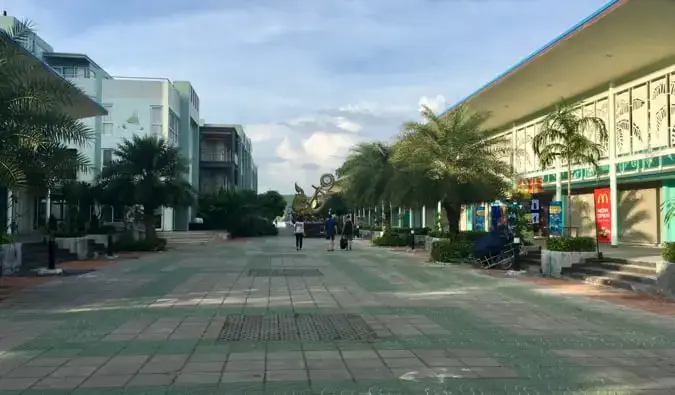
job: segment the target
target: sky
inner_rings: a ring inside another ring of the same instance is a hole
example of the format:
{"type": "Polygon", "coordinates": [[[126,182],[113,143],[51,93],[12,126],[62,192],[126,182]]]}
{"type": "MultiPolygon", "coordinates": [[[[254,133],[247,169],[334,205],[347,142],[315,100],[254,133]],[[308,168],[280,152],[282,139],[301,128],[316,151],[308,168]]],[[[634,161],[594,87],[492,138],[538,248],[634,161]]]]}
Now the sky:
{"type": "Polygon", "coordinates": [[[445,110],[603,5],[605,0],[187,0],[0,0],[0,9],[34,23],[37,33],[58,51],[84,53],[115,76],[156,77],[191,81],[200,98],[200,117],[211,123],[240,123],[253,142],[254,160],[258,166],[260,192],[272,189],[291,194],[295,182],[306,189],[324,173],[333,171],[341,165],[350,148],[359,142],[394,139],[404,121],[418,120],[421,103],[439,111],[445,110]]]}

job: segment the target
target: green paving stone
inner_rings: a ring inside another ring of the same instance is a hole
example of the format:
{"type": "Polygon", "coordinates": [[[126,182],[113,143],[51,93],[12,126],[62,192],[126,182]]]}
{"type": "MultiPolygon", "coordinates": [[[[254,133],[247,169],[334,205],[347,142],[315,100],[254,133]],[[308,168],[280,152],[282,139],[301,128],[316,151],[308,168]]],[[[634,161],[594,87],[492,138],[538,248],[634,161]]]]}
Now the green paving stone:
{"type": "Polygon", "coordinates": [[[73,349],[63,348],[61,349],[54,349],[48,350],[41,354],[40,355],[41,358],[68,358],[77,356],[83,351],[80,349],[73,349]]]}
{"type": "Polygon", "coordinates": [[[266,347],[267,351],[294,351],[303,349],[302,343],[298,342],[268,342],[266,347]]]}

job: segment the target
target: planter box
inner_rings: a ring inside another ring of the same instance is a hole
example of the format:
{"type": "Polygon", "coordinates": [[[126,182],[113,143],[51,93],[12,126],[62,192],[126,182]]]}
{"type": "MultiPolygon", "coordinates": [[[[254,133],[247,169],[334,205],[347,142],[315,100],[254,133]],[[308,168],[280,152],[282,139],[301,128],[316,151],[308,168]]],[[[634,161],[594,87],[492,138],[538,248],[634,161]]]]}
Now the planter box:
{"type": "Polygon", "coordinates": [[[373,237],[373,231],[369,230],[360,230],[360,238],[364,240],[371,240],[373,237]]]}
{"type": "Polygon", "coordinates": [[[666,296],[671,298],[675,297],[675,263],[664,261],[661,262],[657,263],[656,267],[657,273],[656,282],[655,286],[658,293],[666,296]]]}
{"type": "Polygon", "coordinates": [[[573,264],[583,263],[587,259],[594,258],[598,255],[595,251],[583,252],[569,252],[553,251],[542,249],[541,254],[541,272],[545,275],[556,277],[560,277],[562,269],[571,268],[573,264]]]}
{"type": "Polygon", "coordinates": [[[433,243],[437,241],[444,240],[443,238],[439,238],[430,236],[424,236],[424,247],[427,253],[428,259],[430,261],[432,261],[431,253],[432,251],[433,243]]]}
{"type": "Polygon", "coordinates": [[[0,256],[2,267],[1,265],[0,269],[3,275],[7,275],[12,274],[20,270],[22,263],[22,243],[14,243],[10,244],[4,244],[0,245],[0,256]]]}
{"type": "Polygon", "coordinates": [[[71,253],[76,255],[78,259],[83,260],[88,258],[89,251],[88,244],[88,236],[82,237],[55,238],[55,242],[58,248],[62,249],[67,250],[71,253]]]}
{"type": "MultiPolygon", "coordinates": [[[[106,234],[92,234],[84,236],[89,240],[93,240],[95,244],[103,245],[103,246],[107,247],[108,245],[108,235],[106,234]]],[[[120,234],[113,234],[113,241],[114,243],[118,241],[120,236],[118,235],[120,234]]]]}

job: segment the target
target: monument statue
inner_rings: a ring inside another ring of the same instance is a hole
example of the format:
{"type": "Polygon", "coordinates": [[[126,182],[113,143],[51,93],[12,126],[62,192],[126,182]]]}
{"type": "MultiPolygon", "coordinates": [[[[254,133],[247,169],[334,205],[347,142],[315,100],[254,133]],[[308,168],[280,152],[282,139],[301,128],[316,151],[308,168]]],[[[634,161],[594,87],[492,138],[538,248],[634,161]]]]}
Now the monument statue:
{"type": "Polygon", "coordinates": [[[335,177],[331,174],[327,173],[320,176],[320,183],[319,187],[312,185],[314,192],[311,196],[306,196],[304,190],[295,182],[295,186],[296,193],[291,204],[292,210],[294,216],[310,216],[318,214],[326,203],[331,191],[335,184],[335,177]]]}

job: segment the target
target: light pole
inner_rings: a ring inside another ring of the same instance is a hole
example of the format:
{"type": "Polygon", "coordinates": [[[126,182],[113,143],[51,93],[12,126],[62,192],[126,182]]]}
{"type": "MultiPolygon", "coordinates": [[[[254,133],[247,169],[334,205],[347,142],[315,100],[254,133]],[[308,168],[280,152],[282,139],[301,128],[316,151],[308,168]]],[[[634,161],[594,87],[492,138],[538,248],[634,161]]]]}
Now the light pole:
{"type": "Polygon", "coordinates": [[[415,239],[414,237],[415,233],[414,229],[411,229],[410,234],[411,232],[411,249],[414,250],[415,248],[415,239]]]}

